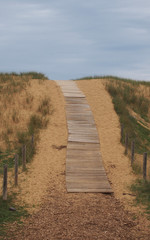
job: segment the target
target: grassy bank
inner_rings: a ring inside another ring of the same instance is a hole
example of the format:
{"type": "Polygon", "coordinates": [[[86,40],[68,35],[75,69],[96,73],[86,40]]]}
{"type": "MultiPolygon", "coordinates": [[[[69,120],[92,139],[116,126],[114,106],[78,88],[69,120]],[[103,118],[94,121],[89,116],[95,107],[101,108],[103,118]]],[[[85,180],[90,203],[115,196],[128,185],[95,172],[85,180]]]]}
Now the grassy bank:
{"type": "MultiPolygon", "coordinates": [[[[35,103],[34,94],[29,91],[32,81],[32,80],[39,81],[39,84],[48,79],[41,73],[30,72],[26,73],[19,73],[21,74],[13,73],[0,73],[0,113],[1,117],[0,124],[0,174],[2,171],[3,164],[7,164],[11,168],[13,164],[14,154],[18,153],[21,159],[21,148],[23,144],[27,144],[27,148],[30,148],[31,142],[31,137],[34,133],[34,139],[36,144],[39,129],[45,128],[48,124],[48,120],[47,115],[52,114],[52,108],[50,98],[46,96],[39,100],[38,106],[34,107],[35,103]]],[[[32,158],[32,152],[29,157],[32,158]]],[[[30,149],[27,149],[30,153],[30,149]]]]}
{"type": "Polygon", "coordinates": [[[142,92],[142,84],[135,84],[134,86],[134,81],[121,81],[118,79],[113,79],[110,81],[109,79],[106,83],[106,88],[110,95],[111,95],[115,110],[118,115],[119,115],[120,123],[123,124],[125,132],[128,133],[129,137],[129,146],[131,146],[131,141],[135,140],[135,151],[140,154],[144,152],[148,152],[149,155],[150,151],[150,134],[149,125],[150,103],[150,95],[144,93],[147,91],[148,93],[148,89],[145,89],[142,92]]]}
{"type": "Polygon", "coordinates": [[[107,75],[93,75],[95,76],[90,76],[84,77],[77,79],[74,80],[83,80],[98,79],[104,79],[112,81],[110,80],[116,80],[123,81],[127,83],[127,82],[130,83],[135,86],[136,85],[140,85],[140,84],[148,86],[150,86],[150,82],[148,81],[139,81],[127,78],[123,78],[115,76],[107,75]]]}
{"type": "Polygon", "coordinates": [[[142,82],[125,79],[121,79],[113,77],[109,77],[111,78],[106,78],[106,88],[110,95],[111,95],[113,104],[114,104],[114,108],[119,117],[120,124],[124,126],[124,137],[122,143],[124,145],[125,137],[125,133],[128,133],[129,139],[129,153],[130,155],[131,143],[134,139],[135,143],[135,151],[136,155],[134,163],[132,167],[135,174],[137,174],[137,181],[131,186],[131,190],[136,194],[136,203],[145,206],[145,210],[149,217],[150,211],[150,179],[149,181],[150,175],[149,161],[150,151],[150,82],[142,82]],[[148,176],[146,181],[142,179],[142,165],[143,155],[144,151],[148,153],[148,167],[147,172],[148,176]]]}
{"type": "MultiPolygon", "coordinates": [[[[22,73],[18,74],[14,73],[9,74],[7,73],[0,73],[0,116],[1,114],[0,123],[0,182],[2,185],[3,171],[3,166],[7,164],[9,173],[13,171],[14,165],[14,158],[15,154],[19,154],[19,165],[23,164],[22,163],[22,146],[26,144],[26,159],[28,164],[31,161],[36,151],[36,147],[39,137],[40,130],[46,128],[49,122],[49,116],[53,113],[53,109],[50,97],[44,95],[40,93],[35,94],[36,88],[35,90],[36,85],[42,92],[42,85],[47,79],[43,74],[34,72],[30,72],[28,73],[22,73]],[[34,134],[34,147],[32,146],[31,141],[34,134]]],[[[0,195],[0,232],[1,236],[5,235],[7,230],[8,224],[16,221],[20,221],[21,217],[27,215],[27,212],[23,206],[16,205],[15,201],[16,197],[16,188],[13,192],[14,186],[14,179],[10,179],[11,174],[9,174],[8,184],[9,184],[8,201],[3,201],[0,195]],[[17,211],[10,211],[9,208],[11,207],[15,207],[17,211]]],[[[19,171],[19,175],[22,171],[22,166],[19,171]]]]}

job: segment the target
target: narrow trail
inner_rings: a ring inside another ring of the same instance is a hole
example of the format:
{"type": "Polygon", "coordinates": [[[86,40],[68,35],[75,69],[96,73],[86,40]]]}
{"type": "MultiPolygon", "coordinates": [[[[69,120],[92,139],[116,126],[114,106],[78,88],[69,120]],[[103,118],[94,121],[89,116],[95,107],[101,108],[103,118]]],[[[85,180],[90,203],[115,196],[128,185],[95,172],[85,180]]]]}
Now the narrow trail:
{"type": "Polygon", "coordinates": [[[100,145],[99,138],[94,119],[90,108],[85,97],[85,96],[77,86],[75,82],[70,80],[71,81],[57,81],[56,83],[60,86],[62,91],[65,98],[65,107],[67,120],[68,132],[67,154],[66,157],[66,180],[67,192],[95,192],[112,193],[112,190],[108,181],[103,165],[102,158],[100,152],[100,145]]]}
{"type": "MultiPolygon", "coordinates": [[[[43,157],[40,161],[44,164],[45,160],[45,156],[49,158],[49,164],[52,168],[47,170],[47,166],[44,170],[49,177],[49,179],[46,183],[47,188],[45,195],[42,199],[42,203],[39,210],[27,219],[25,220],[24,224],[16,229],[13,225],[9,230],[10,239],[17,240],[86,240],[94,240],[98,239],[109,240],[130,239],[130,240],[134,239],[149,240],[149,232],[145,230],[141,223],[140,219],[133,220],[133,215],[126,211],[121,203],[114,195],[110,195],[99,193],[67,193],[66,188],[65,174],[66,148],[61,148],[62,145],[66,145],[67,141],[67,131],[64,98],[59,87],[55,86],[55,101],[53,101],[55,111],[54,116],[51,117],[51,121],[49,126],[45,133],[41,134],[40,142],[38,147],[43,153],[43,157]],[[41,144],[44,139],[46,146],[41,149],[41,144]],[[55,144],[52,140],[55,135],[55,144]]],[[[106,91],[102,88],[100,94],[106,95],[106,91]]],[[[53,98],[54,94],[50,97],[53,98]]]]}

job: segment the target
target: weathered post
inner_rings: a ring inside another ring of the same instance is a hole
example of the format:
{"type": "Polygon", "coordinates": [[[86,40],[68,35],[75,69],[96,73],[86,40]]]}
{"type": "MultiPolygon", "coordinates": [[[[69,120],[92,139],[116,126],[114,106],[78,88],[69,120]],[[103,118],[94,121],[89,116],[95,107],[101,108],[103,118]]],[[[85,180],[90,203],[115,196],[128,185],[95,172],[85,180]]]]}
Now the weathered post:
{"type": "Polygon", "coordinates": [[[124,126],[125,125],[121,124],[121,141],[123,144],[123,136],[124,130],[124,126]]]}
{"type": "Polygon", "coordinates": [[[18,155],[16,153],[15,158],[15,186],[19,185],[18,184],[18,155]]]}
{"type": "Polygon", "coordinates": [[[27,169],[26,168],[26,145],[23,145],[22,150],[22,158],[23,170],[27,169]]]}
{"type": "Polygon", "coordinates": [[[135,143],[136,142],[132,141],[131,146],[131,165],[133,165],[134,159],[135,147],[135,143]]]}
{"type": "Polygon", "coordinates": [[[4,169],[3,182],[3,200],[7,200],[7,165],[4,165],[4,169]]]}
{"type": "Polygon", "coordinates": [[[32,151],[32,155],[34,152],[34,135],[32,135],[31,143],[32,151]]]}
{"type": "Polygon", "coordinates": [[[128,133],[126,133],[125,138],[125,155],[129,154],[128,153],[128,133]]]}
{"type": "Polygon", "coordinates": [[[34,145],[34,135],[32,135],[31,144],[32,142],[32,148],[34,145]]]}
{"type": "Polygon", "coordinates": [[[147,153],[146,151],[143,155],[143,176],[144,180],[146,180],[147,170],[147,153]]]}

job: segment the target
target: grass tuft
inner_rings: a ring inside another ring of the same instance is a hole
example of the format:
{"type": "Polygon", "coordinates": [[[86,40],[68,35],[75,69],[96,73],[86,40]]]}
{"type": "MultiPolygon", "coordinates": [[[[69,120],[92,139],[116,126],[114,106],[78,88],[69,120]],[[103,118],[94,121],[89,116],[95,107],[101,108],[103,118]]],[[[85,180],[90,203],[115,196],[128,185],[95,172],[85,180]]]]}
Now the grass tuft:
{"type": "Polygon", "coordinates": [[[19,123],[19,119],[18,114],[16,111],[17,110],[14,110],[12,115],[12,119],[14,123],[19,123]]]}
{"type": "Polygon", "coordinates": [[[43,126],[42,117],[39,116],[35,114],[31,116],[28,124],[28,129],[29,135],[33,135],[33,134],[37,133],[38,130],[43,128],[43,126]]]}
{"type": "Polygon", "coordinates": [[[50,98],[46,97],[41,101],[41,102],[38,108],[38,112],[40,112],[43,116],[50,115],[48,114],[52,113],[52,111],[50,103],[50,98]]]}
{"type": "Polygon", "coordinates": [[[22,76],[28,76],[32,78],[33,79],[40,79],[44,80],[45,79],[49,79],[42,73],[36,72],[32,71],[34,72],[23,72],[19,74],[22,76]]]}
{"type": "Polygon", "coordinates": [[[150,213],[150,181],[147,181],[139,179],[133,184],[132,184],[131,188],[132,192],[136,193],[136,201],[139,205],[139,203],[146,206],[146,211],[149,215],[150,213]]]}
{"type": "Polygon", "coordinates": [[[3,200],[1,196],[0,199],[0,237],[7,236],[7,234],[9,231],[7,223],[11,223],[15,221],[19,223],[21,223],[21,218],[29,216],[28,212],[24,209],[25,208],[14,204],[13,198],[14,200],[15,198],[15,194],[13,194],[8,196],[8,200],[6,201],[3,200]],[[12,207],[16,209],[16,211],[10,211],[9,208],[12,207]]]}
{"type": "Polygon", "coordinates": [[[141,175],[142,174],[142,170],[141,166],[138,166],[140,165],[135,162],[137,161],[135,161],[132,166],[133,172],[137,175],[141,175]]]}

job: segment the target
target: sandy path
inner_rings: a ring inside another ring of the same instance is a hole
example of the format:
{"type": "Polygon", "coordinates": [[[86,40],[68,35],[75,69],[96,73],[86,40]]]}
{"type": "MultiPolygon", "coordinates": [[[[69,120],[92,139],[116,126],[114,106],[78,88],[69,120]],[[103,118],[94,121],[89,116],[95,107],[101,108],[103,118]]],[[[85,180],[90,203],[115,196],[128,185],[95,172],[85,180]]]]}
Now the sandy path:
{"type": "Polygon", "coordinates": [[[135,177],[132,173],[132,168],[131,168],[129,159],[124,154],[124,147],[120,143],[120,125],[118,117],[114,110],[113,104],[110,96],[105,89],[104,81],[100,80],[87,80],[85,81],[78,81],[76,82],[79,87],[84,93],[90,106],[94,116],[100,140],[101,150],[103,161],[109,179],[112,184],[112,187],[114,191],[115,197],[120,199],[124,201],[131,199],[131,196],[129,199],[128,195],[123,195],[123,193],[130,193],[128,188],[132,183],[135,179],[135,177]]]}
{"type": "MultiPolygon", "coordinates": [[[[43,202],[39,211],[34,214],[25,221],[24,226],[19,228],[18,231],[11,229],[10,230],[11,239],[24,239],[39,240],[43,239],[58,240],[91,240],[102,239],[106,240],[129,239],[149,239],[149,232],[144,233],[144,228],[138,220],[133,220],[133,216],[127,212],[116,198],[112,195],[81,193],[74,194],[66,192],[65,179],[65,165],[66,149],[59,150],[52,147],[52,145],[60,146],[66,144],[67,136],[66,123],[64,107],[64,100],[59,88],[55,86],[53,90],[55,94],[54,104],[57,103],[55,107],[55,114],[51,120],[51,123],[46,131],[41,133],[41,140],[39,144],[39,152],[36,157],[42,161],[41,166],[45,163],[45,158],[48,164],[42,173],[47,176],[43,181],[41,176],[40,180],[48,187],[42,200],[43,202]],[[47,173],[44,172],[48,169],[47,173]]],[[[37,180],[38,177],[36,167],[33,171],[37,180]]],[[[41,187],[42,183],[41,181],[38,186],[41,187]]]]}

